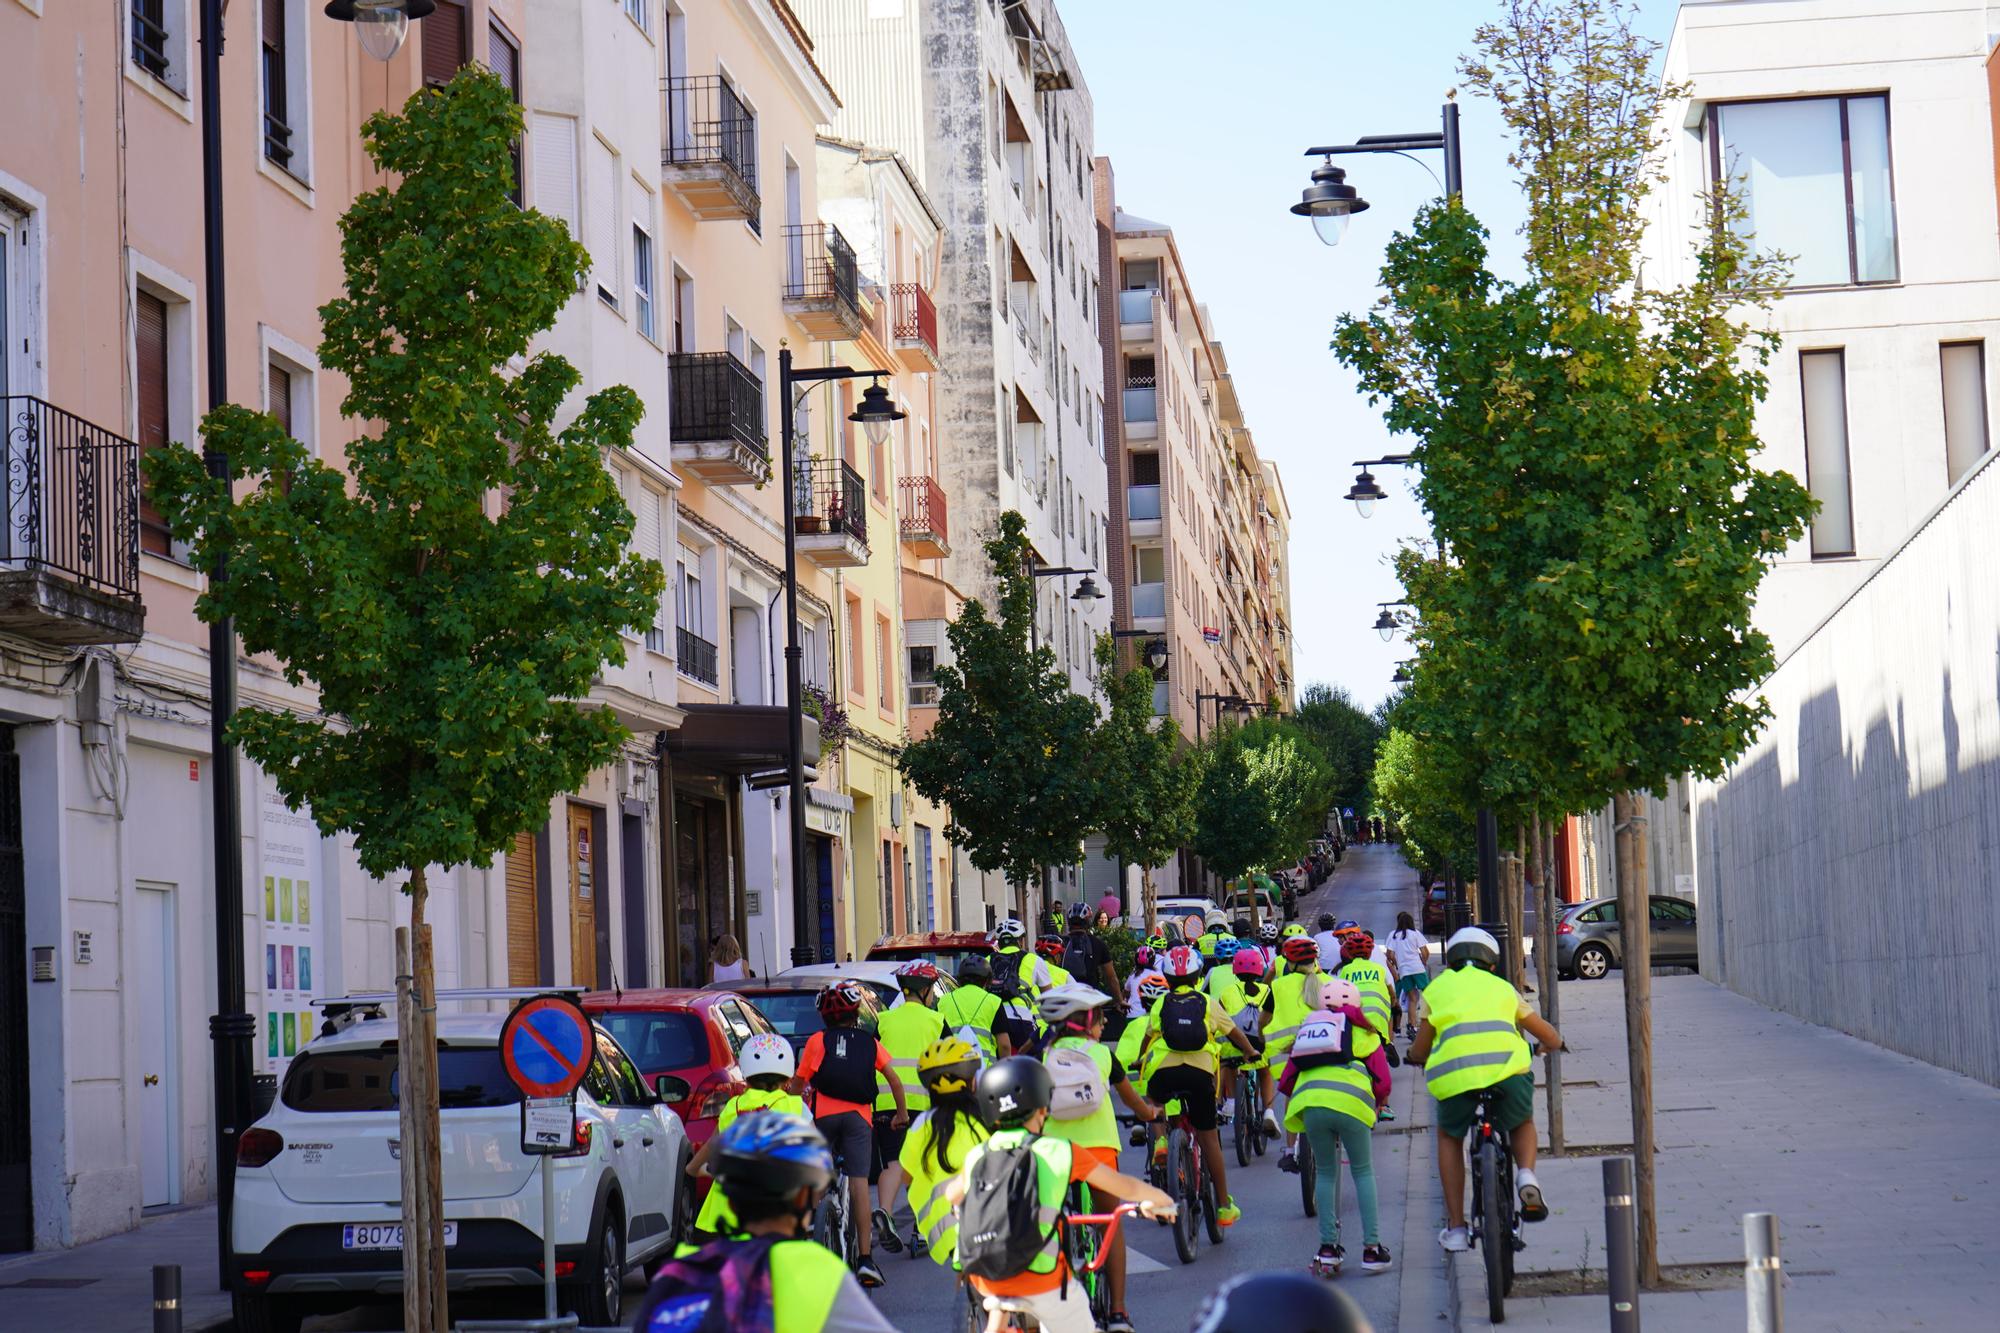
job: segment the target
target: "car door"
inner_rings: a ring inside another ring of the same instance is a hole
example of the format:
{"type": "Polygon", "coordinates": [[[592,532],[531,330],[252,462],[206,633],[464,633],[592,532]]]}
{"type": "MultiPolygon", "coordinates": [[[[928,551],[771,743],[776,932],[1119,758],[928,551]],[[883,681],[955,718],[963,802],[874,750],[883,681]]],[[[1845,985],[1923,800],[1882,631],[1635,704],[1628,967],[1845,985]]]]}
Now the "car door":
{"type": "Polygon", "coordinates": [[[626,1247],[628,1259],[635,1258],[656,1244],[670,1214],[671,1191],[655,1164],[659,1133],[650,1131],[651,1117],[647,1115],[635,1068],[626,1076],[631,1062],[608,1034],[598,1034],[598,1054],[585,1087],[599,1103],[611,1127],[611,1156],[624,1196],[626,1216],[626,1247]]]}
{"type": "Polygon", "coordinates": [[[1655,961],[1694,965],[1697,957],[1695,910],[1692,905],[1680,899],[1657,897],[1651,899],[1650,918],[1653,933],[1652,951],[1655,961]]]}

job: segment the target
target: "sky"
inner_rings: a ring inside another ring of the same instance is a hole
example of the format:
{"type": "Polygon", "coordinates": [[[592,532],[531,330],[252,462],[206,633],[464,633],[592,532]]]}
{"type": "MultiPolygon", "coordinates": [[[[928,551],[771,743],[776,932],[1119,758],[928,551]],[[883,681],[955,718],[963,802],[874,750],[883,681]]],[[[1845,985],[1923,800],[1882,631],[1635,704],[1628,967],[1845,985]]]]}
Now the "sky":
{"type": "MultiPolygon", "coordinates": [[[[1094,104],[1096,152],[1111,159],[1119,207],[1172,227],[1197,300],[1207,305],[1260,454],[1278,463],[1291,513],[1291,584],[1297,689],[1319,680],[1344,687],[1365,708],[1385,697],[1408,642],[1384,643],[1372,626],[1381,603],[1401,596],[1389,559],[1400,542],[1423,534],[1422,516],[1399,468],[1374,469],[1389,498],[1365,521],[1343,497],[1356,475],[1352,461],[1405,451],[1410,441],[1392,437],[1328,347],[1337,316],[1373,305],[1384,245],[1440,187],[1422,165],[1389,155],[1343,158],[1349,181],[1371,205],[1334,249],[1321,244],[1309,223],[1286,212],[1311,181],[1304,148],[1377,134],[1434,132],[1476,25],[1499,13],[1501,0],[1242,0],[1223,6],[1186,0],[1057,0],[1094,104]]],[[[1517,275],[1523,208],[1504,127],[1490,101],[1461,96],[1465,199],[1492,234],[1496,271],[1517,275]]],[[[1676,0],[1639,0],[1640,29],[1664,43],[1677,8],[1676,0]]],[[[1418,155],[1441,178],[1441,154],[1418,155]]]]}

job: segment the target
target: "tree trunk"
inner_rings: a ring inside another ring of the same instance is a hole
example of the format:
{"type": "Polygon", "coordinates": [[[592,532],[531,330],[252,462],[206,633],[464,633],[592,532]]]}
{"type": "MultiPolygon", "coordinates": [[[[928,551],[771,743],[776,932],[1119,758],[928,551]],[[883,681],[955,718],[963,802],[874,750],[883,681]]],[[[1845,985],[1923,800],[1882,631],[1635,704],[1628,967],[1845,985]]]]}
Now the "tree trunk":
{"type": "MultiPolygon", "coordinates": [[[[1557,1019],[1559,1004],[1558,993],[1556,924],[1557,910],[1554,870],[1541,817],[1537,811],[1533,820],[1533,877],[1537,890],[1537,940],[1538,970],[1542,987],[1541,1008],[1544,1019],[1559,1030],[1557,1019]]],[[[1560,1048],[1549,1048],[1544,1051],[1549,1153],[1556,1154],[1563,1152],[1564,1138],[1560,1048]]]]}
{"type": "Polygon", "coordinates": [[[1615,857],[1628,1046],[1628,1060],[1635,1168],[1639,1278],[1643,1285],[1656,1288],[1660,1279],[1655,1208],[1655,1177],[1650,1016],[1650,942],[1649,897],[1646,882],[1645,820],[1638,795],[1628,792],[1614,798],[1615,857]]]}
{"type": "Polygon", "coordinates": [[[1503,858],[1503,918],[1508,933],[1509,975],[1523,992],[1532,991],[1526,972],[1526,943],[1525,936],[1523,839],[1517,824],[1516,849],[1503,858]]]}
{"type": "Polygon", "coordinates": [[[1152,866],[1142,864],[1141,907],[1141,919],[1139,923],[1143,933],[1149,936],[1155,923],[1155,917],[1157,897],[1152,866]]]}
{"type": "Polygon", "coordinates": [[[427,876],[422,867],[410,875],[411,927],[397,932],[399,1083],[399,1127],[402,1145],[402,1208],[404,1231],[404,1328],[425,1333],[445,1333],[448,1328],[441,1200],[441,1156],[436,1049],[436,1003],[431,930],[423,918],[427,899],[427,876]]]}

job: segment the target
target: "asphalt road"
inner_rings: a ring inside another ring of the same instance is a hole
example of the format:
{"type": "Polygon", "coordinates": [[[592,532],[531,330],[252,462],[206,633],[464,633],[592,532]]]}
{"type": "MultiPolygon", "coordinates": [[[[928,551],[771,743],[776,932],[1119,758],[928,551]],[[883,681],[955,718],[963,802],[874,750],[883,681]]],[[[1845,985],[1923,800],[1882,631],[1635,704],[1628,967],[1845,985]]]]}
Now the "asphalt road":
{"type": "MultiPolygon", "coordinates": [[[[1179,1263],[1168,1230],[1144,1221],[1129,1230],[1133,1245],[1127,1309],[1141,1333],[1177,1333],[1191,1327],[1198,1305],[1226,1278],[1243,1272],[1282,1268],[1304,1270],[1318,1243],[1317,1223],[1303,1215],[1299,1178],[1278,1171],[1276,1148],[1244,1170],[1237,1167],[1225,1132],[1230,1188],[1245,1214],[1219,1247],[1202,1246],[1193,1265],[1179,1263]]],[[[1391,1103],[1401,1120],[1378,1128],[1374,1141],[1381,1233],[1397,1265],[1382,1274],[1364,1274],[1359,1267],[1362,1233],[1351,1181],[1343,1173],[1341,1241],[1348,1253],[1348,1268],[1338,1282],[1366,1310],[1379,1333],[1395,1333],[1399,1326],[1405,1191],[1412,1137],[1407,1132],[1411,1094],[1422,1095],[1421,1080],[1399,1072],[1391,1103]]],[[[1321,910],[1352,917],[1379,936],[1393,928],[1397,911],[1417,909],[1416,878],[1392,846],[1351,847],[1334,879],[1301,901],[1301,920],[1310,927],[1321,910]]],[[[878,1254],[889,1283],[874,1294],[880,1308],[905,1333],[940,1333],[961,1328],[962,1300],[951,1273],[930,1261],[878,1254]]],[[[1440,1254],[1430,1245],[1416,1260],[1428,1273],[1438,1270],[1440,1254]]],[[[1131,1173],[1138,1169],[1138,1151],[1127,1148],[1122,1165],[1131,1173]]],[[[1432,1170],[1427,1139],[1418,1168],[1432,1170]]]]}

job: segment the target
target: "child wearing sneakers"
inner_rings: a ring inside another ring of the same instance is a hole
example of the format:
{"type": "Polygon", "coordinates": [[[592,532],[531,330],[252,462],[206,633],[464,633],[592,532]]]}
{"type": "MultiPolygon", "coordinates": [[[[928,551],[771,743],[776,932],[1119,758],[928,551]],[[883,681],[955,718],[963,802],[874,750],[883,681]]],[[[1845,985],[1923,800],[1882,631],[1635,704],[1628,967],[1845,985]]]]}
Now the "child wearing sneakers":
{"type": "Polygon", "coordinates": [[[1391,1255],[1380,1239],[1378,1206],[1372,1159],[1372,1130],[1376,1122],[1377,1089],[1356,1049],[1366,1030],[1361,1023],[1358,990],[1351,983],[1335,978],[1321,985],[1317,1009],[1299,1024],[1280,1084],[1287,1091],[1286,1129],[1306,1136],[1319,1164],[1314,1183],[1320,1245],[1311,1260],[1311,1270],[1322,1276],[1337,1276],[1344,1262],[1339,1223],[1340,1162],[1344,1152],[1356,1190],[1364,1234],[1363,1269],[1373,1273],[1390,1267],[1391,1255]]]}

